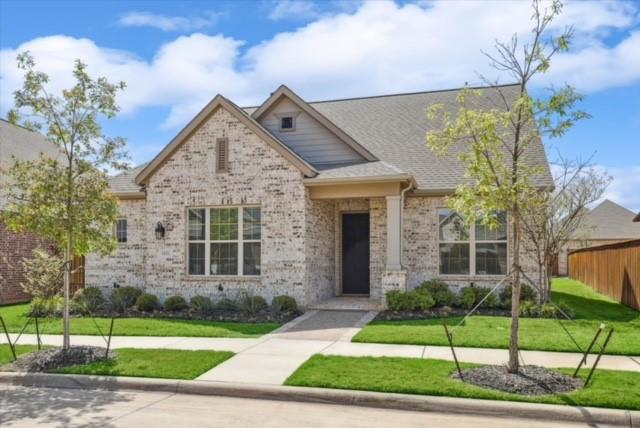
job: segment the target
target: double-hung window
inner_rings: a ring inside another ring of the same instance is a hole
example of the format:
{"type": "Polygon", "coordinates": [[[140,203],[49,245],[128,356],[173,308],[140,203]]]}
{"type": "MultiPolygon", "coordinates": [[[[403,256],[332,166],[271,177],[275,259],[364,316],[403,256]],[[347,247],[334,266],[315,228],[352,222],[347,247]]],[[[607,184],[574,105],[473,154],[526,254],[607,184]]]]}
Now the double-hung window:
{"type": "Polygon", "coordinates": [[[470,228],[466,226],[462,216],[449,208],[438,209],[439,229],[439,273],[445,275],[505,275],[507,270],[507,229],[506,214],[502,213],[498,215],[499,225],[497,229],[492,229],[479,222],[470,228]]]}
{"type": "Polygon", "coordinates": [[[261,233],[261,212],[259,207],[216,207],[214,208],[196,208],[188,210],[188,274],[193,275],[226,275],[237,276],[260,275],[261,233]]]}
{"type": "Polygon", "coordinates": [[[127,219],[118,219],[116,222],[115,229],[115,233],[116,241],[119,243],[126,243],[127,241],[127,219]]]}

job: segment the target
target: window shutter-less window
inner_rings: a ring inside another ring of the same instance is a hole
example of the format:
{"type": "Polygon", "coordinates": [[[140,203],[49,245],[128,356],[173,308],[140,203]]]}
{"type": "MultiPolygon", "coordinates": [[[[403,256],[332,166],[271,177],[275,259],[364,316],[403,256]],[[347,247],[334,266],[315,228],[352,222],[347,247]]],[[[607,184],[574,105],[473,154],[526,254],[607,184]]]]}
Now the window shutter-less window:
{"type": "Polygon", "coordinates": [[[216,141],[216,172],[228,172],[229,168],[229,155],[228,138],[218,138],[216,141]]]}

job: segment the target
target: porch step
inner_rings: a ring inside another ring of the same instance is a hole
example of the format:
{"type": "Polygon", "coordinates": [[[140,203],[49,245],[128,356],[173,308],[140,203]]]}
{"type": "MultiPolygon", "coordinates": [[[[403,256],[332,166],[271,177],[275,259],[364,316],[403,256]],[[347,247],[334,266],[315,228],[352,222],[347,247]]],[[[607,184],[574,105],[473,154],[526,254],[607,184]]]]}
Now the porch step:
{"type": "Polygon", "coordinates": [[[384,309],[382,302],[380,300],[372,299],[368,297],[355,297],[339,296],[309,305],[308,309],[319,310],[349,310],[372,311],[379,311],[384,309]]]}

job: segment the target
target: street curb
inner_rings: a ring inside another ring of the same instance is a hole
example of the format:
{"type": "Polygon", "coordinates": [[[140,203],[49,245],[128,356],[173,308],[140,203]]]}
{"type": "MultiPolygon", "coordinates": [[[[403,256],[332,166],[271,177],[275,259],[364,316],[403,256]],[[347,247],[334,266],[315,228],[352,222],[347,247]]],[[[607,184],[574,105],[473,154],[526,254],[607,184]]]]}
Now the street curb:
{"type": "Polygon", "coordinates": [[[187,394],[221,396],[228,397],[345,405],[401,410],[500,417],[510,417],[550,421],[613,425],[629,427],[640,427],[640,412],[623,410],[499,401],[474,399],[425,396],[390,393],[316,388],[233,383],[209,381],[188,381],[125,377],[112,377],[31,373],[6,373],[0,373],[0,383],[18,386],[77,389],[135,390],[187,394]]]}

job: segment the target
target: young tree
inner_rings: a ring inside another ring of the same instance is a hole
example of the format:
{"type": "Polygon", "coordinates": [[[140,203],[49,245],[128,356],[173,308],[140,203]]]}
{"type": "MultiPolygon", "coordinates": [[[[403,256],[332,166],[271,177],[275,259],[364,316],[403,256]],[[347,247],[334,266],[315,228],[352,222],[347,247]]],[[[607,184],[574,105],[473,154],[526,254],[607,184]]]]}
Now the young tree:
{"type": "Polygon", "coordinates": [[[28,231],[39,235],[56,245],[64,258],[64,307],[63,314],[64,334],[63,349],[70,347],[69,309],[69,291],[73,256],[92,252],[107,253],[116,248],[111,228],[116,220],[117,202],[108,189],[107,169],[123,169],[125,140],[119,137],[111,138],[104,135],[98,121],[100,117],[113,118],[119,109],[115,101],[116,92],[125,88],[124,83],[112,84],[102,77],[94,80],[88,75],[85,64],[77,59],[72,70],[76,85],[63,91],[61,96],[54,95],[46,88],[50,78],[44,73],[36,70],[34,59],[27,51],[17,56],[18,67],[25,71],[23,87],[14,93],[15,107],[9,114],[9,120],[17,124],[23,114],[26,118],[21,124],[29,129],[43,132],[49,140],[59,148],[61,153],[57,160],[42,156],[36,161],[16,161],[7,173],[12,183],[8,192],[9,205],[3,214],[8,227],[17,232],[28,231]]]}
{"type": "Polygon", "coordinates": [[[520,294],[522,277],[521,259],[522,229],[522,208],[536,200],[533,196],[542,191],[539,184],[544,171],[535,165],[529,156],[531,144],[540,138],[540,133],[554,137],[560,136],[578,120],[588,115],[574,108],[574,104],[582,98],[569,86],[551,90],[551,94],[546,98],[534,99],[528,94],[527,87],[535,76],[548,71],[552,57],[557,53],[568,49],[573,30],[568,28],[558,35],[549,34],[548,25],[561,13],[562,5],[558,0],[553,1],[548,8],[533,0],[533,26],[531,40],[520,47],[517,34],[507,43],[496,43],[496,55],[485,54],[494,68],[509,75],[517,85],[517,91],[483,79],[491,86],[483,103],[488,99],[494,104],[489,108],[479,103],[481,91],[465,89],[459,93],[457,114],[453,115],[443,111],[441,104],[429,107],[428,116],[430,120],[439,122],[438,131],[428,132],[427,147],[444,156],[453,145],[464,144],[466,148],[459,157],[469,181],[459,186],[449,201],[451,207],[461,213],[469,224],[478,221],[490,227],[498,227],[498,213],[506,211],[509,215],[512,245],[510,270],[512,291],[512,316],[508,371],[514,374],[519,371],[518,347],[520,294]]]}
{"type": "Polygon", "coordinates": [[[546,303],[550,301],[551,280],[554,261],[562,249],[578,230],[587,212],[587,206],[601,198],[612,178],[586,162],[577,161],[573,162],[561,158],[555,165],[554,172],[554,178],[555,188],[553,192],[540,192],[534,196],[535,200],[531,203],[524,206],[522,210],[522,227],[524,235],[538,266],[538,281],[539,303],[546,303]]]}

